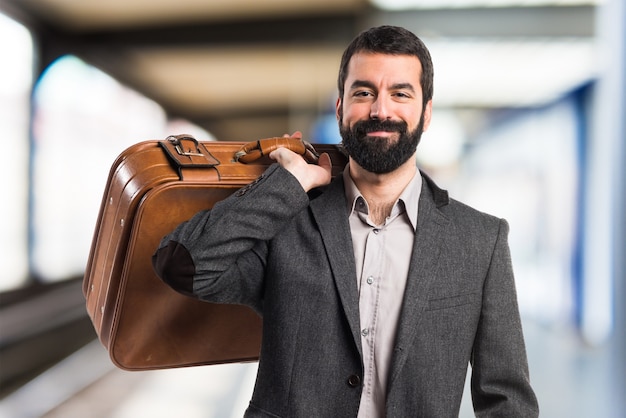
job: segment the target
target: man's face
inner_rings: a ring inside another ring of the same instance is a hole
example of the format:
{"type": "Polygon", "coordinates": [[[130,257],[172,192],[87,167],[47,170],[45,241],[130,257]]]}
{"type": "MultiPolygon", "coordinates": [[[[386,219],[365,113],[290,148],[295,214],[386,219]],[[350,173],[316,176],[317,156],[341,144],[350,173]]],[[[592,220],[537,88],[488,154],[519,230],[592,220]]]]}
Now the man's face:
{"type": "Polygon", "coordinates": [[[422,104],[422,92],[420,83],[421,65],[418,57],[403,55],[392,55],[373,53],[357,53],[350,59],[343,97],[338,99],[336,109],[344,145],[351,158],[365,170],[379,174],[393,171],[413,156],[423,130],[427,128],[430,122],[432,107],[430,100],[424,108],[422,104]]]}

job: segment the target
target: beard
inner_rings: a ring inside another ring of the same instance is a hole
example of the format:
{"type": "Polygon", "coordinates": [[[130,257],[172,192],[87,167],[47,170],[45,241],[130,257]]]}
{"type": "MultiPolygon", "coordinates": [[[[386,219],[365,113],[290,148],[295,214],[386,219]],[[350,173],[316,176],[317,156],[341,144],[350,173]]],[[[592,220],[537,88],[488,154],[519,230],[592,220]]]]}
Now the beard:
{"type": "Polygon", "coordinates": [[[408,160],[415,152],[423,131],[424,119],[422,114],[420,122],[414,131],[409,132],[405,121],[393,121],[372,119],[357,121],[352,128],[343,126],[343,117],[340,117],[339,126],[343,146],[349,156],[360,166],[369,172],[377,174],[384,174],[394,171],[408,160]],[[386,138],[368,136],[368,132],[385,131],[397,133],[398,139],[394,141],[386,138]]]}

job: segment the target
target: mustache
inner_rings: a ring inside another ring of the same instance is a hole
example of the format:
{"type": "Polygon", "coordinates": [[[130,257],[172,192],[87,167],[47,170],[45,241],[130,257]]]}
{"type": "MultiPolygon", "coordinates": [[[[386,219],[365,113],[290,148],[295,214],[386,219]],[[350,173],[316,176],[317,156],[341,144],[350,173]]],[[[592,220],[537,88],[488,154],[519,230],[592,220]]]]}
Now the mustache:
{"type": "Polygon", "coordinates": [[[366,120],[361,120],[356,122],[353,126],[352,130],[359,136],[365,136],[371,132],[382,131],[386,131],[397,132],[401,134],[406,134],[408,127],[407,123],[403,121],[377,120],[375,119],[370,119],[366,120]]]}

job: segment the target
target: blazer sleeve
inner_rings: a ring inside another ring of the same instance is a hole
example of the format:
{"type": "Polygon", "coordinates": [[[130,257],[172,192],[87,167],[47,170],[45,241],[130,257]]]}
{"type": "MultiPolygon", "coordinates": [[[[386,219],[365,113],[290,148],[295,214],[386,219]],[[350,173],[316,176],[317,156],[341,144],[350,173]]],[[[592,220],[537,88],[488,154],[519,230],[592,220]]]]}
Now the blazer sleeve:
{"type": "Polygon", "coordinates": [[[538,417],[538,406],[536,397],[530,384],[526,352],[518,306],[510,253],[507,239],[509,229],[506,220],[500,220],[498,235],[488,272],[484,283],[482,309],[472,355],[472,372],[471,387],[474,409],[477,417],[493,417],[497,416],[518,417],[538,417]]]}
{"type": "Polygon", "coordinates": [[[163,239],[152,258],[152,264],[158,276],[178,292],[204,300],[219,303],[237,303],[249,305],[260,312],[262,308],[263,281],[268,241],[296,214],[308,206],[308,197],[296,179],[286,170],[275,163],[256,180],[215,205],[212,209],[199,212],[191,219],[183,223],[163,239]]]}

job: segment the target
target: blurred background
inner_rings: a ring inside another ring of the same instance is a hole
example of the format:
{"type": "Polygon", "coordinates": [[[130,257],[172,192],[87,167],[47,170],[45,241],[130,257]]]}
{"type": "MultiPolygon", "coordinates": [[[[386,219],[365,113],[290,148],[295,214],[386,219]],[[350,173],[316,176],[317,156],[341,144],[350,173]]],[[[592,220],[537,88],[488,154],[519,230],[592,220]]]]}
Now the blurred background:
{"type": "MultiPolygon", "coordinates": [[[[149,372],[127,372],[115,369],[96,337],[85,310],[81,284],[108,171],[115,157],[133,143],[180,133],[193,133],[198,139],[249,141],[299,130],[313,143],[336,143],[339,139],[334,113],[338,64],[343,49],[359,31],[378,24],[403,25],[420,36],[431,50],[435,68],[434,118],[418,149],[420,166],[458,199],[510,221],[510,239],[532,379],[544,417],[626,417],[626,310],[625,185],[626,8],[623,0],[137,0],[132,1],[0,0],[0,130],[2,137],[0,244],[0,417],[241,417],[253,389],[256,363],[149,372]]],[[[472,416],[470,396],[464,396],[461,417],[472,416]]]]}

